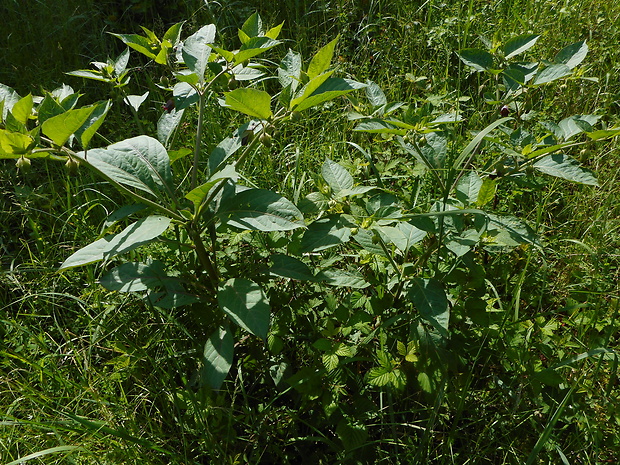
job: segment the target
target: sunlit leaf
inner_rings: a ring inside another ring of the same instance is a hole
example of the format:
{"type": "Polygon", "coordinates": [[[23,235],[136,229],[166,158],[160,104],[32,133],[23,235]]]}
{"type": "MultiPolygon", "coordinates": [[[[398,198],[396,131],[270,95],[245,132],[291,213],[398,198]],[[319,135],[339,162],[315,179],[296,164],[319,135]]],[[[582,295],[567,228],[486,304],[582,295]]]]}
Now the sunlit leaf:
{"type": "Polygon", "coordinates": [[[536,42],[540,36],[533,34],[527,34],[510,39],[503,47],[504,54],[506,59],[509,59],[519,54],[524,52],[533,46],[536,42]]]}
{"type": "Polygon", "coordinates": [[[61,271],[107,259],[130,251],[140,246],[151,242],[163,233],[169,227],[171,220],[168,218],[154,215],[142,219],[132,224],[126,228],[120,233],[99,239],[77,251],[65,260],[58,270],[61,271]]]}
{"type": "Polygon", "coordinates": [[[553,154],[545,157],[537,161],[533,166],[537,170],[546,174],[571,181],[589,185],[598,186],[598,181],[592,172],[580,166],[579,162],[573,158],[563,154],[553,154]]]}
{"type": "Polygon", "coordinates": [[[487,70],[492,69],[494,65],[494,60],[493,56],[489,53],[483,50],[469,48],[460,50],[457,54],[458,56],[464,64],[471,67],[477,71],[481,72],[487,70]]]}
{"type": "Polygon", "coordinates": [[[267,92],[252,88],[239,88],[229,92],[224,93],[225,97],[225,106],[232,109],[251,116],[263,119],[269,119],[272,115],[271,108],[271,97],[267,92]]]}
{"type": "Polygon", "coordinates": [[[588,52],[588,47],[585,40],[564,47],[554,58],[555,63],[562,64],[566,65],[568,68],[572,69],[582,63],[586,56],[588,52]]]}
{"type": "Polygon", "coordinates": [[[334,52],[335,47],[340,37],[336,37],[336,38],[320,49],[313,57],[308,67],[307,72],[309,78],[312,79],[321,74],[325,72],[328,68],[332,60],[334,52]]]}

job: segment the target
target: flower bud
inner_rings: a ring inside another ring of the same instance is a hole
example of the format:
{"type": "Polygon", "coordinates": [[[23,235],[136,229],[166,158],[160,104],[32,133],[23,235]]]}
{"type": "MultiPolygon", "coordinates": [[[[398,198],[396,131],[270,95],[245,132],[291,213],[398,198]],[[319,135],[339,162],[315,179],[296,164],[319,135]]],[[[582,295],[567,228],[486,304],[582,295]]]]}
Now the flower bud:
{"type": "Polygon", "coordinates": [[[170,113],[175,107],[175,103],[174,99],[170,99],[161,107],[168,113],[170,113]]]}

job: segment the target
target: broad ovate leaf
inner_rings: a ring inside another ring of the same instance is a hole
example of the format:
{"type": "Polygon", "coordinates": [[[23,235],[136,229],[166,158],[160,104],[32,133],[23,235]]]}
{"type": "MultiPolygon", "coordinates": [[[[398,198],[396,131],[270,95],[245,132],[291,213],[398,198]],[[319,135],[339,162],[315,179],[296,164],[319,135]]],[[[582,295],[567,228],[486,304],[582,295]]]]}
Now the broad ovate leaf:
{"type": "Polygon", "coordinates": [[[563,64],[572,69],[579,65],[585,58],[588,52],[588,47],[585,40],[569,45],[564,48],[555,56],[554,61],[559,64],[563,64]]]}
{"type": "Polygon", "coordinates": [[[113,144],[106,148],[93,149],[86,152],[81,152],[77,155],[114,182],[146,192],[157,197],[163,192],[170,192],[172,188],[172,177],[169,158],[165,148],[160,142],[150,136],[138,136],[113,144]]]}
{"type": "Polygon", "coordinates": [[[592,172],[582,167],[576,159],[564,154],[555,154],[546,156],[534,163],[533,167],[543,173],[571,181],[589,185],[598,186],[597,180],[592,172]]]}
{"type": "Polygon", "coordinates": [[[61,271],[107,259],[130,251],[140,246],[148,243],[152,241],[162,234],[168,227],[171,221],[168,217],[154,215],[142,219],[126,227],[122,232],[99,239],[77,251],[65,260],[58,270],[61,271]]]}
{"type": "Polygon", "coordinates": [[[87,149],[90,141],[104,121],[106,116],[113,103],[109,100],[93,105],[93,110],[90,114],[85,122],[75,133],[76,136],[79,140],[82,148],[87,149]]]}
{"type": "Polygon", "coordinates": [[[345,189],[352,189],[354,182],[353,178],[346,169],[337,163],[327,158],[321,168],[321,173],[323,178],[330,187],[335,195],[336,194],[345,189]]]}
{"type": "Polygon", "coordinates": [[[86,124],[96,107],[90,106],[77,109],[70,110],[48,119],[42,125],[41,131],[57,145],[60,146],[64,145],[69,138],[73,134],[86,124]]]}
{"type": "Polygon", "coordinates": [[[533,85],[539,85],[546,84],[553,81],[563,78],[572,74],[571,68],[564,64],[553,64],[546,67],[536,74],[535,79],[534,77],[533,85]]]}
{"type": "Polygon", "coordinates": [[[449,334],[448,330],[450,313],[448,299],[444,289],[440,282],[435,279],[415,278],[410,283],[407,292],[409,298],[420,313],[420,316],[434,327],[442,336],[447,337],[449,334]]]}
{"type": "Polygon", "coordinates": [[[227,281],[224,285],[219,288],[217,296],[218,303],[223,312],[234,322],[241,327],[251,333],[263,339],[267,339],[267,334],[270,322],[270,306],[267,296],[259,285],[249,280],[242,278],[234,278],[227,281]]]}
{"type": "Polygon", "coordinates": [[[253,117],[257,117],[263,119],[267,119],[272,116],[271,107],[271,96],[266,92],[261,90],[250,88],[239,88],[225,94],[225,106],[232,109],[253,117]]]}
{"type": "Polygon", "coordinates": [[[211,52],[211,48],[210,44],[214,43],[216,29],[215,25],[211,24],[203,27],[184,41],[182,48],[182,56],[187,67],[197,76],[200,83],[203,84],[205,71],[211,52]]]}
{"type": "Polygon", "coordinates": [[[339,37],[336,38],[323,47],[315,54],[310,63],[307,70],[308,77],[311,79],[325,72],[328,68],[330,64],[333,57],[335,47],[338,41],[339,37]]]}
{"type": "Polygon", "coordinates": [[[365,88],[366,84],[355,81],[354,80],[338,78],[329,78],[309,96],[304,98],[297,106],[291,109],[302,111],[306,109],[334,99],[338,97],[359,89],[365,88]]]}
{"type": "Polygon", "coordinates": [[[470,48],[460,50],[457,54],[463,63],[468,66],[479,72],[487,70],[492,69],[494,65],[494,58],[490,53],[483,50],[476,49],[470,48]]]}
{"type": "Polygon", "coordinates": [[[212,389],[217,390],[221,387],[232,365],[234,350],[234,342],[232,334],[228,327],[220,327],[211,335],[205,344],[202,359],[203,366],[200,372],[201,379],[209,385],[212,389]]]}
{"type": "Polygon", "coordinates": [[[503,49],[506,59],[509,59],[519,54],[524,52],[533,46],[536,42],[540,36],[533,34],[526,34],[511,39],[504,45],[503,49]]]}
{"type": "Polygon", "coordinates": [[[297,207],[287,199],[272,191],[260,189],[248,189],[237,192],[230,198],[225,200],[220,207],[218,214],[222,221],[234,227],[246,230],[277,231],[284,231],[304,227],[303,216],[297,207]]]}

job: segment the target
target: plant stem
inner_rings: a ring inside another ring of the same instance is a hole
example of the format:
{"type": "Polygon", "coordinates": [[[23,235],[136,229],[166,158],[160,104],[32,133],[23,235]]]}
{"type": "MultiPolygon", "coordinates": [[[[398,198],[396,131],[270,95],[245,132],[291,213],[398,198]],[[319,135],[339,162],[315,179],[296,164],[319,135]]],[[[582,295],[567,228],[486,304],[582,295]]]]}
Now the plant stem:
{"type": "Polygon", "coordinates": [[[204,91],[198,93],[199,97],[199,109],[195,143],[194,152],[194,158],[192,168],[191,185],[191,189],[196,188],[197,178],[198,164],[200,156],[200,151],[202,138],[203,124],[205,101],[205,95],[204,91]]]}
{"type": "Polygon", "coordinates": [[[187,230],[190,237],[196,248],[197,255],[200,262],[206,271],[210,279],[210,287],[215,290],[217,288],[219,281],[219,277],[217,271],[213,265],[207,251],[204,246],[199,232],[189,226],[187,230]]]}

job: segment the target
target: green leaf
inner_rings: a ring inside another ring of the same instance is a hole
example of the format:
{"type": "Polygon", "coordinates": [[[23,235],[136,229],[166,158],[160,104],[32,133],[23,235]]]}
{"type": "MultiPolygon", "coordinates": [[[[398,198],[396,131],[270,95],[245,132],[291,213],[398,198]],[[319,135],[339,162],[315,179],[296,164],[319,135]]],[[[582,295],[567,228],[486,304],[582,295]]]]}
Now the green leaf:
{"type": "Polygon", "coordinates": [[[345,418],[343,418],[338,424],[336,428],[336,434],[342,442],[345,450],[347,452],[362,448],[367,443],[368,435],[367,427],[362,424],[356,424],[345,418]]]}
{"type": "Polygon", "coordinates": [[[565,47],[555,56],[554,61],[556,63],[566,65],[571,70],[583,62],[589,50],[585,40],[584,40],[565,47]]]}
{"type": "Polygon", "coordinates": [[[172,176],[168,154],[162,144],[154,138],[147,136],[139,136],[113,144],[104,149],[91,149],[86,153],[81,151],[77,155],[110,179],[120,184],[141,190],[157,197],[160,192],[170,192],[172,188],[172,176]]]}
{"type": "Polygon", "coordinates": [[[475,202],[478,207],[482,207],[494,199],[497,187],[496,179],[485,178],[480,187],[478,191],[478,194],[475,202]]]}
{"type": "Polygon", "coordinates": [[[10,132],[0,128],[0,148],[2,152],[0,158],[18,158],[22,155],[28,153],[34,147],[35,143],[34,139],[30,135],[14,132],[10,132]]]}
{"type": "Polygon", "coordinates": [[[233,337],[228,327],[220,327],[211,335],[205,344],[202,358],[203,366],[200,373],[202,379],[207,382],[210,387],[215,390],[219,390],[225,379],[232,365],[234,350],[234,342],[233,337]]]}
{"type": "Polygon", "coordinates": [[[494,60],[493,56],[489,53],[483,50],[470,48],[460,50],[457,54],[458,56],[464,64],[471,67],[477,71],[480,72],[492,69],[494,65],[494,60]]]}
{"type": "Polygon", "coordinates": [[[474,204],[478,202],[478,196],[483,183],[483,182],[476,172],[471,171],[461,177],[461,178],[457,184],[456,189],[456,198],[465,205],[474,204]]]}
{"type": "Polygon", "coordinates": [[[182,110],[186,108],[199,101],[199,95],[195,88],[187,82],[178,82],[173,89],[173,94],[175,105],[176,111],[182,110]]]}
{"type": "Polygon", "coordinates": [[[512,247],[522,244],[530,244],[539,245],[536,233],[523,221],[513,216],[507,215],[498,215],[487,213],[487,228],[489,232],[494,233],[488,237],[494,239],[499,244],[497,245],[512,247]]]}
{"type": "Polygon", "coordinates": [[[533,81],[533,85],[540,85],[545,84],[570,75],[572,74],[572,70],[567,65],[563,64],[554,64],[546,67],[537,73],[533,81]]]}
{"type": "Polygon", "coordinates": [[[325,72],[328,68],[332,60],[335,48],[336,45],[339,39],[339,36],[333,40],[323,47],[315,54],[310,63],[308,67],[307,72],[308,76],[311,80],[325,72]]]}
{"type": "Polygon", "coordinates": [[[448,329],[450,313],[447,296],[440,282],[434,279],[413,278],[410,283],[408,290],[408,296],[420,313],[421,317],[428,322],[444,337],[449,337],[448,329]]]}
{"type": "Polygon", "coordinates": [[[301,253],[315,252],[333,247],[349,241],[350,237],[350,231],[351,223],[343,219],[341,215],[333,215],[328,217],[322,218],[315,221],[310,224],[301,239],[301,253]]]}
{"type": "Polygon", "coordinates": [[[31,94],[29,94],[22,98],[15,103],[11,111],[14,118],[23,125],[26,125],[27,122],[32,113],[33,105],[33,98],[31,94]]]}
{"type": "Polygon", "coordinates": [[[157,126],[157,138],[163,145],[169,148],[169,144],[174,133],[181,121],[185,110],[181,109],[176,109],[176,108],[169,112],[164,111],[158,121],[157,126]]]}
{"type": "Polygon", "coordinates": [[[69,138],[72,135],[87,123],[96,106],[89,106],[78,109],[70,110],[48,119],[42,124],[42,132],[52,140],[57,146],[63,146],[69,138]]]}
{"type": "Polygon", "coordinates": [[[111,83],[115,80],[109,76],[105,76],[101,71],[87,70],[77,70],[73,71],[64,73],[71,76],[84,78],[98,81],[111,83]]]}
{"type": "Polygon", "coordinates": [[[87,149],[90,141],[104,121],[105,117],[112,106],[112,102],[108,100],[108,101],[93,105],[93,110],[86,121],[75,133],[76,136],[80,141],[82,148],[87,149]]]}
{"type": "Polygon", "coordinates": [[[147,98],[149,94],[149,91],[146,91],[144,94],[140,95],[127,95],[127,96],[124,100],[125,103],[130,106],[136,111],[137,111],[147,98]]]}
{"type": "Polygon", "coordinates": [[[246,230],[277,231],[284,231],[304,227],[303,216],[296,206],[285,198],[271,191],[259,189],[248,189],[236,193],[233,197],[224,201],[220,207],[218,214],[224,222],[234,227],[246,230]]]}
{"type": "Polygon", "coordinates": [[[306,98],[298,105],[294,109],[298,111],[301,111],[327,101],[335,99],[336,97],[344,95],[356,90],[366,87],[366,84],[347,79],[337,78],[330,78],[314,91],[310,96],[306,98]]]}
{"type": "Polygon", "coordinates": [[[593,173],[586,169],[580,166],[579,162],[572,157],[562,154],[555,154],[546,156],[534,163],[533,167],[543,173],[571,181],[589,185],[598,186],[597,180],[593,173]]]}
{"type": "Polygon", "coordinates": [[[180,41],[181,31],[183,25],[182,21],[171,26],[166,32],[163,37],[163,40],[170,42],[170,45],[173,46],[177,45],[180,41]]]}
{"type": "Polygon", "coordinates": [[[588,133],[587,136],[593,140],[609,139],[615,137],[620,134],[620,127],[615,127],[605,130],[599,130],[588,133]]]}
{"type": "Polygon", "coordinates": [[[117,58],[114,63],[114,72],[116,76],[120,76],[126,69],[129,60],[130,54],[130,49],[126,48],[117,58]]]}
{"type": "Polygon", "coordinates": [[[540,36],[533,34],[526,34],[510,39],[503,47],[504,54],[506,59],[509,59],[519,54],[524,52],[533,46],[536,42],[540,36]]]}
{"type": "Polygon", "coordinates": [[[298,259],[286,255],[278,254],[273,254],[270,258],[273,264],[269,270],[270,274],[286,278],[304,281],[314,281],[315,277],[309,267],[305,263],[298,259]]]}
{"type": "Polygon", "coordinates": [[[234,54],[234,62],[236,65],[263,53],[268,50],[280,44],[280,41],[274,40],[264,36],[262,37],[253,37],[241,46],[240,50],[234,54]]]}
{"type": "Polygon", "coordinates": [[[373,226],[373,230],[377,231],[386,242],[390,242],[396,246],[401,252],[406,253],[411,246],[423,240],[427,233],[427,232],[417,228],[411,224],[406,222],[399,222],[396,227],[390,226],[373,226]]]}
{"type": "MultiPolygon", "coordinates": [[[[245,21],[239,32],[243,32],[245,37],[250,38],[261,36],[263,35],[263,27],[262,20],[259,14],[255,12],[245,21]]],[[[240,33],[239,36],[243,43],[243,39],[240,33]]]]}
{"type": "Polygon", "coordinates": [[[249,332],[265,340],[266,339],[270,321],[270,307],[267,297],[262,289],[258,284],[243,278],[234,278],[227,281],[224,285],[219,288],[217,296],[218,303],[220,307],[229,317],[233,321],[238,325],[249,332]]]}
{"type": "Polygon", "coordinates": [[[60,114],[65,112],[66,110],[51,94],[47,93],[46,94],[43,100],[39,105],[37,109],[37,113],[39,124],[41,124],[51,117],[56,116],[60,114]]]}
{"type": "Polygon", "coordinates": [[[358,233],[353,236],[353,239],[364,248],[367,252],[387,258],[388,257],[382,247],[377,243],[373,240],[375,234],[369,230],[359,228],[358,233]]]}
{"type": "Polygon", "coordinates": [[[264,34],[265,36],[270,38],[276,40],[279,35],[284,24],[284,22],[283,22],[278,25],[270,29],[264,34]]]}
{"type": "Polygon", "coordinates": [[[345,189],[352,189],[354,182],[353,178],[345,168],[329,159],[327,157],[321,169],[321,173],[323,178],[331,188],[333,193],[336,194],[345,189]]]}
{"type": "Polygon", "coordinates": [[[402,136],[406,134],[410,128],[400,128],[394,125],[391,121],[387,121],[379,119],[366,119],[358,124],[354,129],[354,131],[365,132],[370,133],[374,133],[397,134],[402,136]]]}
{"type": "Polygon", "coordinates": [[[149,39],[146,37],[135,34],[120,34],[112,33],[110,34],[118,38],[130,47],[152,59],[156,59],[160,49],[161,45],[158,40],[154,41],[149,39]]]}
{"type": "Polygon", "coordinates": [[[224,93],[225,97],[225,106],[232,109],[251,116],[263,119],[268,119],[272,116],[271,107],[271,97],[267,92],[251,88],[239,88],[229,92],[224,93]]]}
{"type": "Polygon", "coordinates": [[[223,164],[235,153],[242,147],[243,135],[246,130],[250,131],[249,128],[255,126],[254,121],[245,124],[239,129],[238,133],[221,141],[212,151],[209,156],[209,172],[213,174],[222,167],[223,164]]]}
{"type": "Polygon", "coordinates": [[[283,88],[284,87],[291,86],[291,91],[294,92],[299,84],[301,79],[302,59],[300,54],[289,49],[288,53],[286,55],[282,60],[277,70],[278,74],[278,79],[283,88]]]}
{"type": "Polygon", "coordinates": [[[6,119],[7,112],[11,110],[16,103],[20,100],[20,96],[11,88],[3,84],[0,84],[0,102],[3,102],[2,109],[2,120],[6,119]]]}
{"type": "Polygon", "coordinates": [[[327,81],[334,72],[335,71],[329,71],[327,72],[315,77],[305,84],[303,88],[296,94],[295,98],[292,99],[289,106],[293,108],[297,106],[316,91],[319,87],[327,81]]]}
{"type": "Polygon", "coordinates": [[[61,271],[103,260],[109,259],[132,250],[140,246],[151,242],[165,231],[172,221],[168,218],[154,215],[142,219],[132,224],[116,235],[109,235],[90,244],[77,251],[65,260],[58,270],[61,271]]]}
{"type": "Polygon", "coordinates": [[[349,271],[334,269],[327,269],[318,273],[315,277],[318,280],[332,286],[359,289],[365,288],[371,286],[359,272],[349,271]]]}
{"type": "Polygon", "coordinates": [[[200,83],[204,85],[205,79],[205,71],[211,52],[210,44],[214,43],[216,29],[215,25],[211,24],[203,27],[184,41],[182,48],[182,57],[191,72],[197,75],[200,83]]]}
{"type": "Polygon", "coordinates": [[[237,181],[238,175],[233,165],[228,165],[225,169],[219,171],[207,182],[195,188],[186,194],[185,198],[191,201],[197,207],[202,203],[204,199],[214,186],[225,179],[231,179],[237,181]]]}
{"type": "Polygon", "coordinates": [[[175,279],[167,276],[162,262],[158,261],[153,261],[149,264],[137,262],[125,263],[112,269],[101,278],[100,283],[105,289],[121,292],[138,292],[159,287],[166,287],[165,280],[175,279]]]}
{"type": "Polygon", "coordinates": [[[592,126],[596,124],[600,118],[600,116],[594,115],[574,115],[559,121],[558,126],[562,133],[562,137],[564,140],[568,140],[578,134],[585,132],[592,132],[592,126]]]}
{"type": "Polygon", "coordinates": [[[366,82],[367,87],[365,88],[367,100],[368,99],[370,104],[374,107],[378,107],[387,104],[387,99],[384,93],[380,87],[372,81],[368,80],[366,82]]]}

